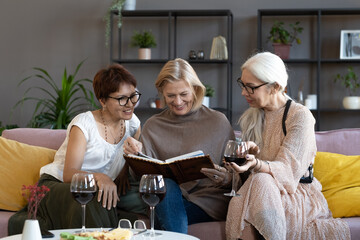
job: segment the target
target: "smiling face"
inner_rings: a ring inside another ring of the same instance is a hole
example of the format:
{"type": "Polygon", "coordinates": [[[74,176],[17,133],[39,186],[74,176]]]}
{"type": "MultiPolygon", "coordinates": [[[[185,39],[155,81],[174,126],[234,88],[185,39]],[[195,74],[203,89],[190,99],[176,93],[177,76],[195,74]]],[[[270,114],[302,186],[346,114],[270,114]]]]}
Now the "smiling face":
{"type": "Polygon", "coordinates": [[[190,87],[186,81],[180,80],[181,81],[169,82],[168,82],[164,85],[162,93],[164,97],[165,103],[168,107],[170,111],[177,115],[184,115],[190,112],[192,108],[194,101],[194,96],[190,87]]]}
{"type": "Polygon", "coordinates": [[[122,119],[126,120],[130,120],[134,111],[135,105],[137,104],[133,104],[129,99],[126,104],[127,105],[121,106],[120,107],[119,101],[116,99],[112,99],[114,98],[129,97],[136,93],[136,90],[134,86],[130,84],[126,83],[121,83],[118,90],[117,91],[110,94],[108,96],[113,98],[107,98],[105,102],[101,100],[101,102],[104,108],[104,105],[106,109],[109,113],[111,117],[114,121],[122,119]]]}
{"type": "MultiPolygon", "coordinates": [[[[265,108],[271,105],[272,103],[271,98],[272,96],[270,88],[269,90],[269,85],[264,85],[260,87],[255,89],[254,88],[254,92],[255,93],[251,94],[244,88],[242,88],[242,94],[246,99],[250,107],[259,108],[265,108]]],[[[246,69],[244,69],[242,73],[241,80],[244,85],[250,87],[256,87],[261,85],[265,83],[261,81],[254,76],[251,72],[246,69]]]]}

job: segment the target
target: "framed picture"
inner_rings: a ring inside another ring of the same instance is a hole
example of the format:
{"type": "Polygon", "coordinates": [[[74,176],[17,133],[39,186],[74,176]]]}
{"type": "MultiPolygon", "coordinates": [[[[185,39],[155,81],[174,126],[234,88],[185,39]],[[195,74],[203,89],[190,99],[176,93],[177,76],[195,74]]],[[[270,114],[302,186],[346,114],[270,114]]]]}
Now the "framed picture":
{"type": "Polygon", "coordinates": [[[341,34],[340,53],[340,59],[360,59],[360,30],[341,30],[341,34]]]}

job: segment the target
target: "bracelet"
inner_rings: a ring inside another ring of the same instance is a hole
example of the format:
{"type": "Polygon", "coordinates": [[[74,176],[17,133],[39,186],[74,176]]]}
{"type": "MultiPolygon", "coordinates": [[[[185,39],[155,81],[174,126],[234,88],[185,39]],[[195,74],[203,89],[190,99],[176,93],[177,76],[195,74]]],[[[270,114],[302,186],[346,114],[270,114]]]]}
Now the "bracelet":
{"type": "Polygon", "coordinates": [[[259,160],[260,164],[259,168],[256,170],[253,171],[256,173],[257,173],[261,170],[262,166],[262,160],[259,160]]]}
{"type": "Polygon", "coordinates": [[[255,158],[256,160],[256,164],[247,170],[252,171],[258,164],[258,160],[259,159],[255,158]]]}

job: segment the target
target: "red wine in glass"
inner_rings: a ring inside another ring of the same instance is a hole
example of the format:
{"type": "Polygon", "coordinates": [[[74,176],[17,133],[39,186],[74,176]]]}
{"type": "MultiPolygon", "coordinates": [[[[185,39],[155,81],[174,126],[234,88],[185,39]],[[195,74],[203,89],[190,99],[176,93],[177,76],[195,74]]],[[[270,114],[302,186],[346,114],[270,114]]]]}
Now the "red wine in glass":
{"type": "MultiPolygon", "coordinates": [[[[246,162],[245,155],[246,157],[247,151],[246,142],[238,140],[229,140],[225,148],[224,153],[224,157],[226,162],[234,162],[238,165],[240,166],[245,164],[246,162]]],[[[235,171],[233,171],[232,176],[232,189],[230,193],[225,193],[224,195],[233,197],[236,196],[241,196],[235,192],[235,183],[236,175],[235,171]]]]}
{"type": "Polygon", "coordinates": [[[160,193],[152,192],[154,193],[148,192],[150,193],[141,192],[140,194],[142,199],[145,203],[151,207],[152,206],[154,206],[155,207],[158,203],[162,201],[165,196],[165,193],[160,193]]]}
{"type": "Polygon", "coordinates": [[[72,192],[72,195],[75,200],[81,204],[87,204],[89,202],[95,197],[96,193],[97,192],[88,192],[84,191],[81,191],[77,192],[72,192]]]}
{"type": "Polygon", "coordinates": [[[150,233],[143,235],[152,237],[152,238],[163,234],[159,233],[156,233],[154,229],[154,213],[155,207],[165,196],[166,192],[166,188],[164,180],[162,175],[152,174],[146,174],[141,177],[139,188],[139,192],[141,197],[146,204],[149,205],[150,209],[150,218],[151,228],[150,233]]]}
{"type": "Polygon", "coordinates": [[[236,157],[231,156],[231,157],[226,156],[224,157],[226,162],[234,162],[238,165],[241,166],[245,164],[246,160],[246,158],[236,157]]]}
{"type": "Polygon", "coordinates": [[[85,220],[86,204],[91,201],[94,197],[96,193],[97,189],[97,186],[95,180],[94,175],[90,173],[76,173],[72,176],[72,180],[70,186],[70,192],[71,192],[74,199],[81,204],[82,212],[82,225],[81,232],[86,232],[85,225],[85,220]]]}

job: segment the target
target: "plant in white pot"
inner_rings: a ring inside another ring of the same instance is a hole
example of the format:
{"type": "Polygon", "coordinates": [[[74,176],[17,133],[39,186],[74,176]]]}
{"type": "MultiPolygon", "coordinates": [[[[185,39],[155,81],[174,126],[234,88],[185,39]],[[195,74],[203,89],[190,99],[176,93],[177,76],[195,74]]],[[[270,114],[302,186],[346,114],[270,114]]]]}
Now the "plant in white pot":
{"type": "Polygon", "coordinates": [[[146,30],[142,32],[135,31],[134,35],[132,37],[131,42],[131,46],[134,47],[138,47],[139,49],[138,53],[139,55],[139,59],[151,59],[151,48],[153,48],[157,46],[156,41],[154,36],[151,31],[148,31],[146,30]]]}
{"type": "Polygon", "coordinates": [[[344,97],[343,101],[343,105],[345,109],[360,109],[360,97],[355,95],[357,91],[360,87],[360,82],[358,77],[354,71],[353,67],[348,67],[347,72],[345,75],[337,74],[334,80],[334,83],[338,81],[344,86],[348,89],[349,96],[344,97]]]}
{"type": "Polygon", "coordinates": [[[41,232],[38,220],[37,219],[37,212],[39,205],[41,201],[50,190],[47,186],[43,185],[39,186],[37,182],[35,185],[23,186],[21,190],[23,191],[22,195],[28,202],[27,208],[28,210],[28,218],[25,222],[23,228],[22,240],[40,240],[42,239],[41,232]]]}
{"type": "Polygon", "coordinates": [[[289,57],[290,49],[292,45],[292,44],[295,40],[297,44],[301,44],[301,41],[299,37],[298,39],[298,34],[302,32],[304,28],[300,26],[300,22],[298,21],[294,24],[289,24],[289,26],[291,30],[290,31],[285,28],[284,23],[284,22],[279,21],[275,21],[269,33],[267,40],[272,43],[274,49],[274,53],[283,59],[288,59],[289,57]]]}
{"type": "Polygon", "coordinates": [[[213,97],[215,92],[214,88],[212,86],[205,84],[204,87],[205,85],[206,89],[205,95],[203,101],[203,105],[205,105],[207,107],[211,106],[210,105],[210,97],[213,97]]]}

